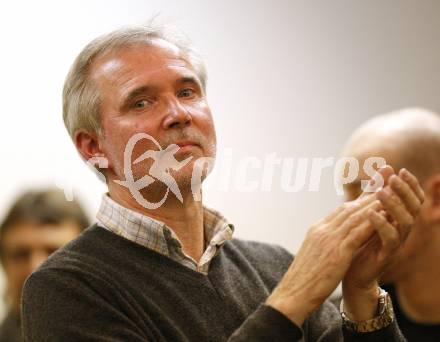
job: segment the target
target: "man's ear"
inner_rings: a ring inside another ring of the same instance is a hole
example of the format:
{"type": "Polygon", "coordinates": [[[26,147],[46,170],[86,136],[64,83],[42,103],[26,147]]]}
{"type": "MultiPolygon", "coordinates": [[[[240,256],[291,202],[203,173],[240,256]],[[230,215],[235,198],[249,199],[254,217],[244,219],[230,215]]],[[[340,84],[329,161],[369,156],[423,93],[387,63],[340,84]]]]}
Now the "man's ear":
{"type": "Polygon", "coordinates": [[[86,163],[90,166],[92,166],[98,170],[103,170],[109,168],[109,161],[105,153],[102,149],[97,133],[91,133],[84,130],[80,130],[74,133],[74,142],[77,149],[80,154],[86,163]]]}
{"type": "Polygon", "coordinates": [[[97,134],[93,133],[84,130],[80,130],[74,133],[74,142],[77,149],[81,156],[90,168],[101,181],[105,183],[107,182],[106,178],[107,170],[109,167],[109,161],[105,153],[102,149],[102,147],[97,134]]]}
{"type": "Polygon", "coordinates": [[[425,202],[423,205],[423,214],[425,220],[432,224],[436,223],[440,223],[440,174],[435,174],[428,179],[425,183],[424,192],[425,190],[425,202]]]}
{"type": "Polygon", "coordinates": [[[100,145],[97,134],[93,133],[84,130],[80,130],[74,133],[74,142],[77,149],[80,154],[85,161],[87,161],[93,158],[100,157],[105,157],[100,145]]]}

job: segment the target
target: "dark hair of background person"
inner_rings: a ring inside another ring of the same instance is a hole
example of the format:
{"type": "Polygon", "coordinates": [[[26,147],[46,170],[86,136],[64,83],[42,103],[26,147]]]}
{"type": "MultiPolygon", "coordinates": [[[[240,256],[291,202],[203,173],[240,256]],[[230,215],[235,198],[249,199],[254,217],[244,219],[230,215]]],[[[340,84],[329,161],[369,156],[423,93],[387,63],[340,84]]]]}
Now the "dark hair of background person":
{"type": "MultiPolygon", "coordinates": [[[[50,189],[48,190],[37,190],[27,191],[20,195],[6,214],[4,219],[0,226],[0,246],[2,246],[4,235],[11,229],[21,223],[33,222],[38,225],[53,224],[59,224],[68,221],[77,224],[79,229],[83,230],[89,226],[90,222],[84,211],[77,201],[67,201],[62,190],[50,189]]],[[[0,247],[0,258],[3,258],[3,251],[0,247]]]]}

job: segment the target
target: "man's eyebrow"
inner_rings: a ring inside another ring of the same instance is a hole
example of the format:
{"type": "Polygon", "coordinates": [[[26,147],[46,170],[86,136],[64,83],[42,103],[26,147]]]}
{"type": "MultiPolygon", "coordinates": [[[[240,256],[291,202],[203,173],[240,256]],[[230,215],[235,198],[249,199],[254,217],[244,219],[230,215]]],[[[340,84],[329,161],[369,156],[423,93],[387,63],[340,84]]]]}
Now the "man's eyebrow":
{"type": "Polygon", "coordinates": [[[200,87],[201,87],[201,83],[200,82],[196,77],[190,76],[186,76],[179,78],[176,82],[176,84],[192,83],[198,85],[200,87]]]}
{"type": "Polygon", "coordinates": [[[146,93],[150,91],[151,89],[151,87],[147,86],[142,86],[132,90],[126,95],[123,98],[121,107],[126,107],[132,99],[133,99],[138,96],[146,93]]]}

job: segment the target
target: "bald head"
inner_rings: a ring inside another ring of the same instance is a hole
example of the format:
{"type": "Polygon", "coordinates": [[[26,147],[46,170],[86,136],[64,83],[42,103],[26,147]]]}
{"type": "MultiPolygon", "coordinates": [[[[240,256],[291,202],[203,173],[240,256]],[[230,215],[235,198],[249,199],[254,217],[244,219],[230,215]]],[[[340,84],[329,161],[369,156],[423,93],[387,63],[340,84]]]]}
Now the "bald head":
{"type": "Polygon", "coordinates": [[[351,156],[356,158],[361,162],[369,157],[378,156],[385,158],[388,164],[394,167],[396,171],[403,167],[407,168],[417,176],[422,183],[432,174],[440,172],[440,115],[423,109],[413,108],[406,109],[375,117],[369,120],[362,125],[352,134],[343,151],[343,156],[351,156]]]}

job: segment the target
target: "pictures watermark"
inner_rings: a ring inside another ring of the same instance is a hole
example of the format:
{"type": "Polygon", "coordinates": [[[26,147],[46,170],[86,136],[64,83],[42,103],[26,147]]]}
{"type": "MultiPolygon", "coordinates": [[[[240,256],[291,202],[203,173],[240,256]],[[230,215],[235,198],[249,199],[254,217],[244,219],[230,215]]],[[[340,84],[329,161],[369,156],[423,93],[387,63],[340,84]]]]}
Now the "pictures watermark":
{"type": "Polygon", "coordinates": [[[164,149],[160,145],[153,137],[145,133],[137,133],[130,138],[124,151],[124,172],[125,180],[116,180],[115,182],[129,189],[130,192],[139,205],[149,209],[155,209],[161,206],[167,198],[170,191],[176,196],[179,201],[183,202],[183,198],[178,185],[176,181],[169,171],[178,171],[190,161],[194,157],[190,156],[182,161],[178,161],[174,156],[180,148],[177,144],[171,144],[164,149]],[[162,182],[166,187],[166,192],[160,201],[156,202],[150,202],[143,197],[140,191],[155,182],[162,182]],[[135,145],[142,139],[146,139],[153,143],[159,149],[146,151],[134,161],[132,161],[132,156],[135,145]],[[147,159],[152,159],[153,162],[147,173],[139,179],[135,180],[133,174],[132,165],[139,163],[147,159]]]}
{"type": "MultiPolygon", "coordinates": [[[[295,193],[303,191],[317,192],[321,189],[323,173],[332,174],[333,186],[337,195],[344,195],[343,185],[359,180],[362,173],[361,189],[366,192],[375,191],[383,186],[384,179],[376,171],[387,163],[383,157],[371,157],[365,160],[361,166],[357,159],[352,157],[313,157],[309,158],[303,157],[296,158],[279,156],[275,153],[269,153],[262,157],[252,156],[233,156],[233,149],[225,149],[216,158],[208,157],[196,157],[191,154],[181,161],[176,155],[182,148],[175,144],[171,144],[163,148],[155,138],[145,133],[137,133],[130,138],[124,149],[123,168],[124,179],[113,181],[121,186],[127,188],[138,204],[147,209],[156,209],[163,205],[170,196],[174,196],[178,201],[183,202],[180,183],[175,179],[180,170],[186,166],[192,167],[190,176],[191,192],[194,200],[201,201],[202,181],[204,188],[214,191],[227,192],[261,192],[280,191],[290,193],[295,193]],[[160,199],[154,202],[148,201],[143,194],[148,193],[149,189],[158,184],[166,190],[160,199]],[[133,160],[133,153],[137,144],[143,140],[147,141],[149,145],[154,147],[143,152],[133,160]],[[375,177],[374,187],[368,182],[375,177]],[[135,175],[133,171],[133,166],[137,166],[135,175]],[[206,174],[210,175],[204,183],[206,174]]],[[[88,159],[87,164],[94,169],[96,174],[102,181],[106,181],[103,170],[108,168],[108,159],[101,157],[88,159]]],[[[64,190],[67,200],[73,200],[73,192],[68,182],[57,182],[57,186],[64,190]]]]}

